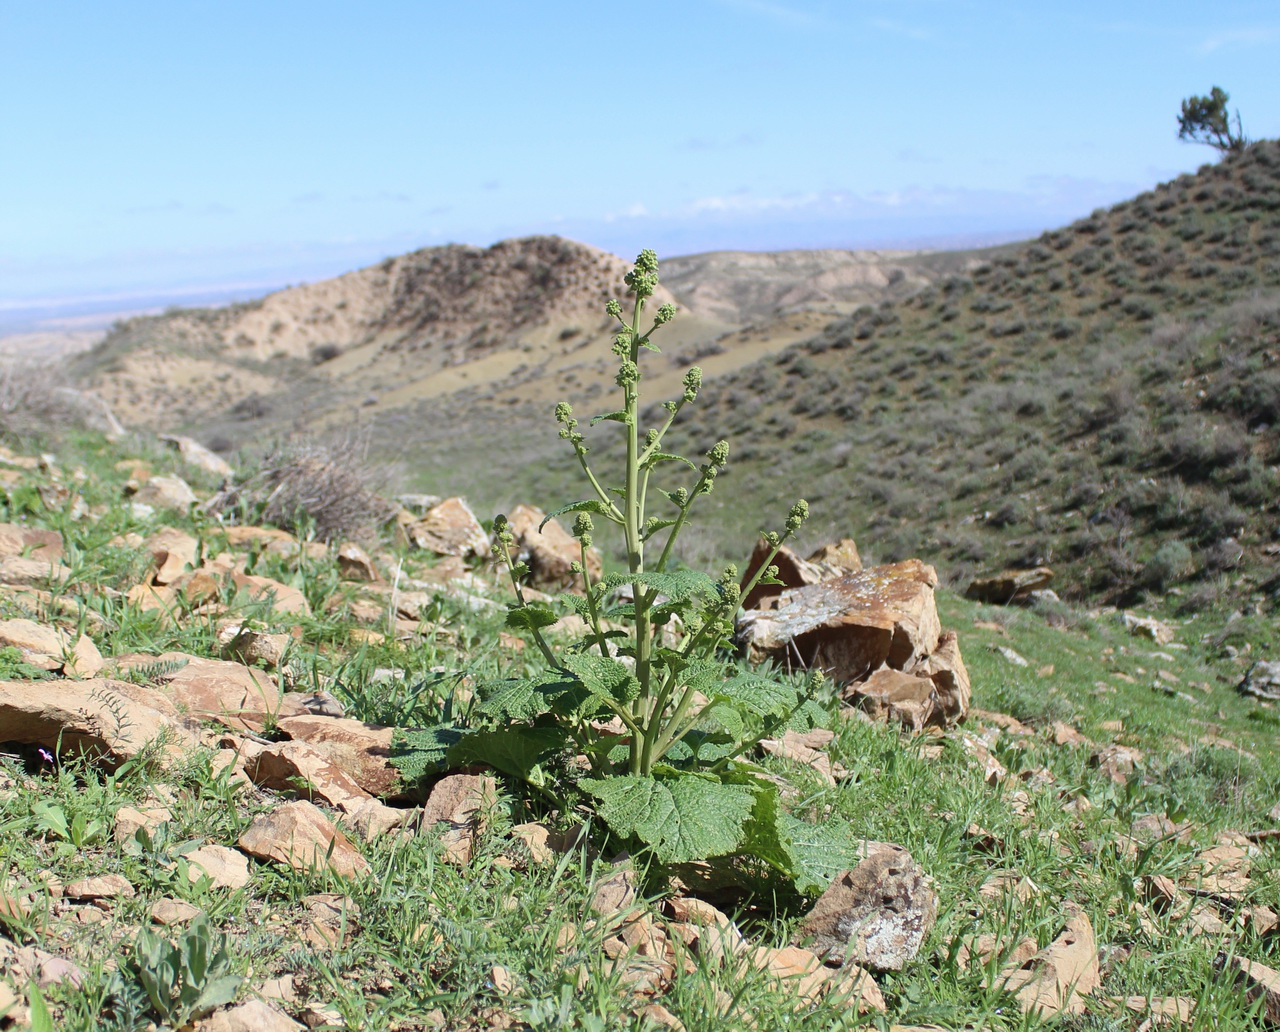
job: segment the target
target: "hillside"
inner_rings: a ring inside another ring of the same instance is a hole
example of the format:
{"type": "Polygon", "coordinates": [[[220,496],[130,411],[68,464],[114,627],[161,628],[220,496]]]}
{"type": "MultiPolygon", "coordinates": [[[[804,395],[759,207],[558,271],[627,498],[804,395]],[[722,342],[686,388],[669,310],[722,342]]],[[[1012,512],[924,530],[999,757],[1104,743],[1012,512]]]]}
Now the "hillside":
{"type": "MultiPolygon", "coordinates": [[[[1143,590],[1184,592],[1189,609],[1231,599],[1249,607],[1273,604],[1280,585],[1280,480],[1280,143],[1263,141],[1242,154],[1024,244],[998,249],[979,268],[947,278],[906,298],[864,307],[777,354],[735,369],[719,354],[701,359],[711,386],[681,420],[683,443],[696,450],[723,436],[733,444],[718,515],[737,537],[707,545],[735,558],[787,497],[806,495],[823,530],[851,533],[878,559],[926,553],[957,584],[982,567],[1049,564],[1059,572],[1054,586],[1065,599],[1130,600],[1143,590]]],[[[497,506],[539,484],[538,498],[567,498],[573,473],[544,410],[507,395],[501,432],[466,417],[446,435],[434,433],[428,409],[418,415],[424,434],[411,452],[426,484],[456,483],[472,447],[494,456],[494,466],[469,488],[497,506]],[[520,473],[538,459],[537,477],[520,473]]],[[[677,393],[679,369],[657,360],[650,368],[649,397],[677,393]]],[[[460,397],[454,412],[480,412],[478,395],[460,397]]],[[[731,337],[731,347],[751,347],[750,332],[731,337]]]]}
{"type": "MultiPolygon", "coordinates": [[[[354,410],[364,420],[386,420],[409,407],[465,389],[514,391],[525,397],[550,399],[584,375],[604,373],[595,356],[607,353],[609,326],[602,313],[603,302],[620,291],[624,262],[592,247],[555,237],[528,237],[483,248],[455,245],[424,249],[330,280],[282,290],[256,302],[211,309],[189,309],[127,320],[72,366],[76,377],[108,400],[127,424],[154,429],[191,429],[226,449],[298,426],[349,425],[354,410]]],[[[664,291],[660,299],[681,301],[683,338],[696,350],[725,353],[724,336],[750,323],[757,349],[732,349],[739,363],[816,333],[829,318],[862,302],[907,294],[937,277],[931,271],[911,271],[911,254],[833,251],[771,255],[709,255],[685,260],[688,276],[676,279],[676,290],[690,285],[690,299],[664,291]]]]}

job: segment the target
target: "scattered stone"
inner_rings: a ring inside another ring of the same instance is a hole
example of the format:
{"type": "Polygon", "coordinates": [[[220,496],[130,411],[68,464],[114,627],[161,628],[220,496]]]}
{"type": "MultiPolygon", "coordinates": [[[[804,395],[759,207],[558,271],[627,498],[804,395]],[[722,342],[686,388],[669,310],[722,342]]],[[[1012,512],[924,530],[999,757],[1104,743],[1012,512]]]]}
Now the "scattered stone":
{"type": "Polygon", "coordinates": [[[1054,576],[1053,570],[1045,566],[1027,570],[1006,570],[999,573],[974,579],[965,591],[965,598],[991,604],[1004,605],[1027,600],[1031,593],[1046,588],[1054,576]]]}
{"type": "Polygon", "coordinates": [[[1236,972],[1245,986],[1247,999],[1251,1002],[1263,997],[1263,1016],[1266,1021],[1273,1024],[1280,1024],[1280,973],[1260,963],[1238,955],[1228,957],[1226,954],[1219,954],[1216,963],[1218,967],[1229,967],[1236,972]]]}
{"type": "Polygon", "coordinates": [[[256,818],[240,837],[238,843],[241,849],[260,860],[280,862],[303,871],[327,865],[340,876],[349,877],[368,874],[370,870],[368,863],[345,835],[340,831],[311,803],[299,800],[287,803],[256,818]]]}
{"type": "Polygon", "coordinates": [[[178,476],[153,476],[139,486],[132,496],[132,501],[137,504],[157,509],[169,509],[185,512],[199,500],[187,482],[178,476]]]}
{"type": "Polygon", "coordinates": [[[888,843],[867,842],[865,858],[856,867],[839,875],[802,921],[797,931],[797,942],[812,940],[812,949],[830,963],[850,962],[878,971],[901,970],[917,953],[936,919],[938,901],[932,883],[903,847],[888,843]]]}
{"type": "Polygon", "coordinates": [[[236,850],[216,844],[207,844],[182,855],[188,865],[188,878],[193,883],[199,882],[202,877],[209,877],[212,888],[239,889],[249,884],[250,876],[247,859],[244,855],[236,850]]]}
{"type": "MultiPolygon", "coordinates": [[[[309,1029],[326,1028],[338,1029],[343,1027],[345,1021],[340,1010],[331,1005],[309,1004],[300,1011],[299,1017],[305,1027],[309,1029]]],[[[429,1022],[427,1027],[443,1026],[443,1020],[434,1026],[429,1022]]]]}
{"type": "Polygon", "coordinates": [[[1070,919],[1064,932],[1049,945],[1021,964],[1007,966],[1002,970],[999,982],[1007,990],[1015,994],[1020,1008],[1025,1013],[1037,1013],[1045,1017],[1066,1013],[1073,1014],[1084,1012],[1085,1006],[1082,997],[1091,994],[1101,983],[1096,943],[1091,923],[1086,915],[1078,914],[1070,919]]]}
{"type": "Polygon", "coordinates": [[[1050,728],[1055,745],[1068,747],[1087,746],[1094,745],[1089,739],[1072,726],[1061,721],[1053,721],[1050,728]]]}
{"type": "Polygon", "coordinates": [[[1122,615],[1123,623],[1130,634],[1147,638],[1159,645],[1165,645],[1173,641],[1175,633],[1172,628],[1153,618],[1139,616],[1125,611],[1122,615]]]}
{"type": "Polygon", "coordinates": [[[265,746],[247,742],[243,755],[244,769],[254,784],[281,792],[295,792],[302,798],[323,801],[347,813],[354,813],[372,799],[347,772],[336,765],[321,751],[302,741],[285,741],[265,746]]]}
{"type": "Polygon", "coordinates": [[[262,1000],[252,1000],[216,1013],[194,1025],[195,1032],[291,1032],[305,1027],[292,1019],[272,1005],[262,1000]]]}
{"type": "Polygon", "coordinates": [[[189,437],[170,435],[160,435],[161,440],[174,446],[178,451],[182,459],[189,464],[215,476],[226,478],[234,477],[234,469],[225,460],[203,445],[189,437]]]}
{"type": "Polygon", "coordinates": [[[201,720],[214,720],[234,730],[261,731],[280,709],[280,693],[273,675],[237,662],[201,658],[178,653],[164,653],[157,657],[133,655],[117,658],[116,664],[126,669],[149,666],[162,670],[154,679],[182,710],[201,720]]]}
{"type": "Polygon", "coordinates": [[[18,556],[0,557],[0,585],[8,587],[43,587],[65,581],[69,573],[67,568],[42,559],[37,559],[18,556]]]}
{"type": "Polygon", "coordinates": [[[685,1032],[686,1026],[662,1004],[656,1003],[648,1003],[639,1014],[649,1022],[661,1028],[671,1030],[671,1032],[685,1032]]]}
{"type": "Polygon", "coordinates": [[[761,749],[768,754],[779,756],[810,767],[829,785],[837,784],[837,775],[848,773],[840,769],[833,769],[830,757],[820,750],[834,739],[834,732],[822,728],[803,733],[789,730],[778,739],[763,739],[759,744],[761,749]]]}
{"type": "Polygon", "coordinates": [[[158,900],[149,907],[148,916],[152,922],[164,926],[172,926],[186,923],[198,916],[201,912],[198,908],[182,900],[165,897],[158,900]]]}
{"type": "Polygon", "coordinates": [[[337,547],[336,558],[342,580],[371,583],[377,582],[381,579],[372,559],[360,546],[352,542],[346,542],[337,547]]]}
{"type": "MultiPolygon", "coordinates": [[[[594,889],[590,903],[590,910],[601,918],[609,919],[630,910],[635,904],[638,895],[636,874],[628,865],[617,870],[599,882],[594,889]]],[[[687,916],[677,916],[677,920],[694,922],[687,916]]],[[[701,901],[686,901],[693,904],[701,901]]]]}
{"type": "Polygon", "coordinates": [[[465,865],[471,859],[475,839],[483,827],[485,813],[496,799],[497,784],[493,776],[456,774],[444,777],[434,786],[420,816],[420,829],[424,831],[442,823],[448,825],[438,833],[444,847],[446,860],[465,865]]]}
{"type": "Polygon", "coordinates": [[[1004,646],[999,646],[994,650],[1007,661],[1015,666],[1024,667],[1029,667],[1029,661],[1024,657],[1011,648],[1004,646]]]}
{"type": "Polygon", "coordinates": [[[152,556],[155,567],[151,583],[162,586],[172,584],[186,573],[195,569],[200,545],[196,538],[176,528],[164,527],[148,539],[145,546],[152,556]]]}
{"type": "Polygon", "coordinates": [[[137,894],[132,884],[121,875],[111,874],[81,879],[65,886],[64,893],[66,898],[79,901],[93,901],[120,898],[132,898],[137,894]]]}
{"type": "Polygon", "coordinates": [[[1280,661],[1257,661],[1252,664],[1237,687],[1237,691],[1243,694],[1271,701],[1280,701],[1280,661]]]}
{"type": "Polygon", "coordinates": [[[25,662],[32,666],[52,672],[61,672],[73,677],[90,678],[100,672],[104,664],[102,657],[92,640],[82,634],[75,640],[66,632],[58,628],[41,624],[29,619],[0,620],[0,646],[10,646],[16,648],[25,662]]]}
{"type": "Polygon", "coordinates": [[[488,539],[481,525],[466,502],[458,497],[451,497],[434,506],[420,519],[397,520],[398,531],[411,546],[440,555],[466,556],[471,555],[484,556],[488,550],[488,539]]]}
{"type": "Polygon", "coordinates": [[[1097,750],[1090,758],[1090,764],[1095,767],[1113,783],[1124,784],[1137,765],[1141,764],[1145,758],[1141,751],[1133,747],[1112,743],[1097,750]]]}
{"type": "Polygon", "coordinates": [[[865,681],[849,686],[847,697],[865,713],[874,719],[899,723],[912,732],[918,733],[928,726],[947,727],[947,719],[933,681],[885,667],[876,671],[865,681]]]}
{"type": "Polygon", "coordinates": [[[979,896],[988,899],[998,899],[1005,895],[1011,895],[1019,901],[1024,903],[1041,894],[1041,888],[1029,878],[1016,871],[996,871],[987,877],[979,888],[979,896]]]}
{"type": "Polygon", "coordinates": [[[0,558],[15,557],[24,557],[55,564],[61,561],[64,550],[63,540],[60,534],[54,531],[15,524],[0,524],[0,558]]]}
{"type": "MultiPolygon", "coordinates": [[[[514,537],[519,561],[527,562],[530,570],[529,582],[535,589],[548,593],[554,593],[565,590],[581,591],[581,575],[571,570],[571,564],[582,560],[580,543],[567,532],[556,519],[546,520],[546,513],[535,507],[519,503],[509,514],[510,530],[514,537]]],[[[587,569],[593,581],[601,577],[602,561],[599,551],[593,547],[587,551],[587,569]]]]}
{"type": "Polygon", "coordinates": [[[390,762],[392,737],[395,729],[339,716],[318,715],[310,713],[280,718],[277,725],[279,730],[295,741],[303,742],[349,776],[363,792],[381,799],[401,799],[403,788],[398,770],[390,762]]]}
{"type": "Polygon", "coordinates": [[[276,669],[282,664],[287,650],[294,642],[288,633],[270,633],[243,626],[230,625],[226,630],[226,639],[222,644],[223,658],[236,660],[248,666],[276,669]]]}
{"type": "Polygon", "coordinates": [[[114,838],[117,843],[125,843],[133,840],[137,831],[145,828],[148,832],[152,832],[161,825],[172,820],[172,814],[168,807],[160,806],[151,806],[140,809],[129,806],[123,806],[116,811],[114,818],[114,838]]]}

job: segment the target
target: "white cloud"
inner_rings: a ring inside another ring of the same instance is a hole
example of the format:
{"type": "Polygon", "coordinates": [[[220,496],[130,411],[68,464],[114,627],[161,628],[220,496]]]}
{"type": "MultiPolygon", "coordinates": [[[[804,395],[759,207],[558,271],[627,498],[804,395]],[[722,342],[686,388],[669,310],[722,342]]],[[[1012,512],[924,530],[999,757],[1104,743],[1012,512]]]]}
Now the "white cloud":
{"type": "Polygon", "coordinates": [[[1210,36],[1201,42],[1197,50],[1202,54],[1209,54],[1225,47],[1242,47],[1263,45],[1277,41],[1280,37],[1280,28],[1259,26],[1250,28],[1224,31],[1210,36]]]}

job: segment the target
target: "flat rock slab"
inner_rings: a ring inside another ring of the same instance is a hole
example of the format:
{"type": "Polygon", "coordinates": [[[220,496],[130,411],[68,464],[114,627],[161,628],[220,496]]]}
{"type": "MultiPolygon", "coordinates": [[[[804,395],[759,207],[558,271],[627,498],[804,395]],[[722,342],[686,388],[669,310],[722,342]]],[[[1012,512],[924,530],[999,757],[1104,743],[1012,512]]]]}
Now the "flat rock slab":
{"type": "Polygon", "coordinates": [[[927,727],[949,727],[964,719],[968,713],[971,696],[970,678],[962,658],[955,633],[948,631],[940,636],[936,649],[905,672],[885,667],[874,672],[866,681],[849,685],[844,696],[873,718],[902,724],[908,730],[918,732],[927,727]]]}
{"type": "Polygon", "coordinates": [[[23,556],[51,563],[58,563],[62,558],[64,546],[61,535],[55,531],[15,524],[0,524],[0,557],[23,556]]]}
{"type": "Polygon", "coordinates": [[[1038,1013],[1044,1016],[1081,1013],[1086,1008],[1082,996],[1091,994],[1101,983],[1096,941],[1091,923],[1086,915],[1078,914],[1070,919],[1062,935],[1032,957],[1020,963],[1016,959],[1002,970],[999,981],[1008,992],[1013,992],[1023,1013],[1038,1013]]]}
{"type": "Polygon", "coordinates": [[[370,866],[349,839],[314,805],[305,801],[295,801],[283,805],[256,818],[237,841],[240,848],[257,859],[282,863],[299,870],[310,870],[327,866],[341,877],[369,874],[370,866]]]}
{"type": "Polygon", "coordinates": [[[127,655],[116,660],[117,665],[125,669],[151,666],[163,671],[153,679],[180,709],[201,720],[214,720],[236,730],[260,731],[280,707],[280,693],[274,677],[270,674],[237,662],[209,659],[178,653],[164,653],[158,656],[127,655]]]}
{"type": "Polygon", "coordinates": [[[278,723],[279,730],[294,740],[304,742],[347,774],[364,793],[384,799],[400,797],[403,787],[398,770],[390,762],[393,728],[359,721],[351,718],[335,717],[308,713],[281,718],[278,723]]]}
{"type": "Polygon", "coordinates": [[[933,593],[938,580],[933,568],[915,559],[877,567],[782,592],[775,610],[746,611],[739,622],[739,636],[754,663],[773,657],[788,667],[822,668],[838,685],[855,680],[884,665],[899,670],[910,668],[934,651],[942,634],[933,593]]]}
{"type": "Polygon", "coordinates": [[[162,692],[119,681],[96,679],[82,681],[0,682],[0,725],[5,740],[51,748],[61,747],[64,751],[81,752],[116,765],[141,753],[151,743],[160,740],[173,752],[188,753],[198,745],[197,739],[171,701],[162,692]]]}
{"type": "Polygon", "coordinates": [[[277,1008],[263,1000],[252,1000],[240,1005],[216,1012],[211,1016],[194,1024],[195,1032],[293,1032],[307,1027],[290,1018],[277,1008]]]}
{"type": "Polygon", "coordinates": [[[264,746],[246,741],[243,755],[244,770],[256,785],[284,792],[295,792],[301,797],[323,801],[347,813],[354,813],[373,798],[352,779],[348,773],[333,763],[324,753],[302,741],[287,741],[264,746]]]}
{"type": "Polygon", "coordinates": [[[62,629],[27,619],[0,620],[0,646],[14,646],[28,664],[47,671],[61,671],[69,676],[92,677],[101,671],[105,662],[92,640],[85,635],[74,638],[62,629]]]}
{"type": "Polygon", "coordinates": [[[916,956],[936,920],[938,899],[931,882],[904,847],[889,843],[867,842],[865,858],[855,868],[838,875],[797,928],[796,938],[830,963],[841,964],[850,963],[877,971],[899,971],[916,956]]]}

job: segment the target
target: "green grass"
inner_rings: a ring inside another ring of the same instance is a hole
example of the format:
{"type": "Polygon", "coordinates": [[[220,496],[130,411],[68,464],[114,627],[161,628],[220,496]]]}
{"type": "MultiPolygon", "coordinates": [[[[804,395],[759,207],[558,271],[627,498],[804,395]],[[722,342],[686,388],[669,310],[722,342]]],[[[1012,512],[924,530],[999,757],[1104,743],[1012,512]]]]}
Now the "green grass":
{"type": "MultiPolygon", "coordinates": [[[[1091,1003],[1089,1015],[1056,1022],[1023,1017],[1006,994],[983,986],[985,971],[959,965],[959,948],[986,931],[1008,942],[1028,934],[1043,946],[1059,934],[1068,905],[1084,909],[1105,952],[1101,997],[1129,995],[1184,996],[1197,1003],[1190,1029],[1261,1028],[1260,1017],[1213,962],[1220,947],[1268,963],[1275,945],[1243,929],[1224,939],[1191,936],[1178,921],[1143,906],[1143,877],[1187,875],[1222,832],[1267,828],[1280,773],[1276,714],[1233,691],[1251,657],[1276,640],[1267,617],[1212,609],[1179,616],[1176,597],[1148,611],[1176,627],[1174,647],[1129,636],[1115,614],[1066,603],[1039,611],[982,606],[944,590],[938,595],[944,625],[958,630],[979,708],[1010,713],[1031,727],[1030,737],[998,736],[990,747],[1010,776],[998,786],[987,785],[960,741],[977,723],[942,738],[906,739],[893,729],[840,717],[829,754],[849,775],[833,788],[789,761],[762,756],[760,763],[797,785],[796,812],[845,818],[858,836],[902,843],[935,880],[941,903],[938,923],[914,964],[878,979],[890,1010],[863,1022],[999,1029],[1136,1029],[1141,1017],[1091,1003]],[[1066,721],[1096,742],[1133,744],[1148,757],[1127,786],[1113,784],[1088,762],[1089,749],[1053,745],[1054,720],[1066,721]],[[1190,822],[1189,842],[1132,840],[1130,827],[1149,814],[1190,822]],[[1025,902],[982,896],[981,886],[998,870],[1028,877],[1040,890],[1025,902]],[[1029,660],[1017,667],[995,650],[1003,645],[1029,660]],[[965,833],[972,823],[990,833],[991,843],[965,833]]],[[[54,768],[31,749],[0,754],[0,885],[33,892],[32,919],[6,922],[10,938],[73,958],[86,976],[80,989],[66,983],[43,991],[60,1029],[140,1028],[113,999],[115,970],[155,899],[180,898],[202,909],[225,934],[243,997],[268,979],[291,975],[300,1001],[336,1006],[347,1026],[368,1029],[489,1028],[505,1013],[519,1028],[639,1029],[651,1027],[600,947],[618,928],[590,912],[593,884],[610,873],[608,860],[578,849],[540,866],[510,834],[512,824],[549,817],[542,805],[505,785],[469,866],[447,864],[434,836],[387,837],[363,849],[374,873],[353,883],[254,863],[249,887],[233,891],[190,882],[169,866],[198,843],[228,844],[278,796],[237,786],[213,772],[207,751],[166,772],[139,762],[111,774],[73,761],[54,768]],[[50,872],[64,883],[91,875],[122,873],[138,890],[89,926],[44,890],[50,872]],[[147,843],[114,841],[111,822],[119,806],[144,806],[156,792],[171,796],[174,821],[147,843]],[[307,895],[340,892],[354,903],[342,942],[330,948],[306,941],[307,895]],[[493,985],[495,965],[509,971],[514,992],[493,985]],[[554,945],[569,924],[577,937],[564,951],[554,945]]],[[[292,556],[254,558],[252,570],[304,588],[315,610],[312,618],[281,617],[257,606],[229,610],[276,628],[300,627],[291,675],[296,689],[327,688],[360,719],[408,725],[432,721],[446,705],[465,705],[467,679],[518,674],[534,659],[497,646],[501,612],[474,610],[442,593],[428,611],[431,626],[403,643],[352,644],[350,621],[325,613],[324,601],[339,587],[334,561],[292,556]]],[[[113,595],[142,569],[138,549],[107,544],[118,535],[152,531],[159,521],[137,519],[123,504],[117,451],[87,440],[67,447],[64,466],[86,465],[85,502],[101,509],[97,521],[43,509],[32,498],[45,473],[0,492],[0,520],[25,520],[62,531],[72,572],[64,623],[88,629],[105,655],[175,650],[214,655],[214,620],[141,617],[113,595]]],[[[848,1008],[828,1001],[807,1009],[756,972],[731,972],[696,956],[660,1001],[692,1031],[737,1027],[748,1013],[761,1029],[831,1029],[857,1024],[848,1008]]],[[[808,900],[759,894],[735,901],[741,927],[760,945],[786,944],[808,900]]],[[[1280,909],[1279,852],[1272,842],[1254,859],[1249,902],[1280,909]]],[[[210,555],[220,548],[217,528],[183,516],[164,520],[203,536],[210,555]]],[[[423,572],[423,557],[402,554],[407,578],[423,572]]],[[[3,615],[31,614],[27,604],[9,597],[3,615]]],[[[645,884],[654,899],[664,890],[657,874],[645,884]]],[[[30,676],[10,661],[4,676],[30,676]]]]}

